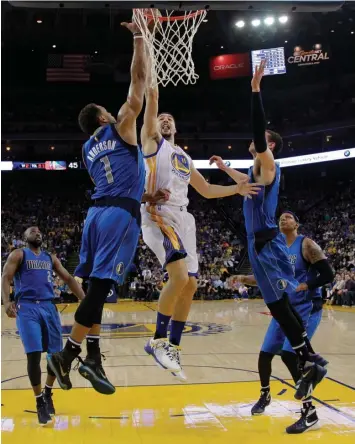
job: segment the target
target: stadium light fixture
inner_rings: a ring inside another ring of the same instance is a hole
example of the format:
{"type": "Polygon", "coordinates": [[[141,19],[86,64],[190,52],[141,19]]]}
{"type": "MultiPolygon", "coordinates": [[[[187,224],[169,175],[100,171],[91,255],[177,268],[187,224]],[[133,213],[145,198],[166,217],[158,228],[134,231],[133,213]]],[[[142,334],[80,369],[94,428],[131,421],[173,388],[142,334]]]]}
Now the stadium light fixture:
{"type": "Polygon", "coordinates": [[[334,30],[331,30],[332,33],[334,33],[334,30]]]}
{"type": "Polygon", "coordinates": [[[204,19],[203,22],[206,23],[208,22],[208,19],[204,19]]]}
{"type": "Polygon", "coordinates": [[[37,21],[37,24],[42,24],[42,20],[41,19],[37,19],[36,23],[37,21]]]}
{"type": "Polygon", "coordinates": [[[270,26],[274,24],[275,19],[272,17],[266,17],[264,21],[265,25],[270,26]]]}
{"type": "Polygon", "coordinates": [[[242,20],[238,20],[240,21],[237,21],[235,25],[237,26],[235,27],[242,28],[245,26],[245,22],[242,20]]]}
{"type": "Polygon", "coordinates": [[[228,149],[231,150],[232,148],[232,146],[230,145],[228,145],[228,149]]]}
{"type": "Polygon", "coordinates": [[[11,147],[10,146],[6,146],[6,150],[9,151],[11,150],[11,147]]]}
{"type": "Polygon", "coordinates": [[[287,39],[286,41],[285,39],[285,43],[288,43],[287,39]]]}
{"type": "Polygon", "coordinates": [[[354,34],[354,31],[351,31],[351,34],[354,34]]]}
{"type": "Polygon", "coordinates": [[[52,48],[56,48],[56,45],[52,45],[52,48]]]}
{"type": "Polygon", "coordinates": [[[184,150],[188,150],[188,146],[184,146],[184,150]]]}
{"type": "Polygon", "coordinates": [[[288,16],[284,15],[279,17],[279,21],[281,24],[285,24],[288,20],[288,16]]]}
{"type": "Polygon", "coordinates": [[[55,150],[55,146],[51,146],[50,149],[50,150],[54,151],[52,150],[55,150]]]}
{"type": "Polygon", "coordinates": [[[256,27],[260,25],[261,23],[262,22],[258,19],[254,19],[254,21],[253,19],[251,23],[252,25],[252,26],[256,27]]]}

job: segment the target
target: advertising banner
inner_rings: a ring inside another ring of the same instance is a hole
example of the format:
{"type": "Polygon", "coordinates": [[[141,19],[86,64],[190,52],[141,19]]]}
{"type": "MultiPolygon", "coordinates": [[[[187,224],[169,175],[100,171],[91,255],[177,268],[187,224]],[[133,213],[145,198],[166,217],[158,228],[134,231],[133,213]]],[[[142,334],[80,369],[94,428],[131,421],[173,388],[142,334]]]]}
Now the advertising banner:
{"type": "Polygon", "coordinates": [[[250,58],[249,53],[238,53],[234,54],[226,54],[217,56],[210,59],[210,76],[212,80],[224,79],[242,77],[251,75],[251,71],[250,58]]]}
{"type": "Polygon", "coordinates": [[[325,64],[329,61],[330,57],[329,52],[323,47],[321,43],[314,44],[312,49],[307,49],[300,46],[295,46],[293,50],[293,54],[288,57],[287,61],[290,66],[302,67],[316,65],[320,65],[325,64]]]}

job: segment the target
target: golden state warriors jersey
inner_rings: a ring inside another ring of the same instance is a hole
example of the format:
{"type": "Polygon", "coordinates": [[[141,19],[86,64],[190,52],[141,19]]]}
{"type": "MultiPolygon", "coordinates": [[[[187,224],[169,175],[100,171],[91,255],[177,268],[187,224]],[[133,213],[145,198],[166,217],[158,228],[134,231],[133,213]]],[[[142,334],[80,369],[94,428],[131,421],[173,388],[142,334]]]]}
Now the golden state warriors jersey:
{"type": "Polygon", "coordinates": [[[163,138],[158,146],[157,152],[152,155],[144,156],[146,168],[146,181],[145,188],[147,193],[153,193],[157,190],[163,188],[169,190],[171,194],[167,205],[178,206],[187,206],[189,201],[188,198],[188,186],[190,182],[192,159],[178,146],[174,146],[163,138]]]}

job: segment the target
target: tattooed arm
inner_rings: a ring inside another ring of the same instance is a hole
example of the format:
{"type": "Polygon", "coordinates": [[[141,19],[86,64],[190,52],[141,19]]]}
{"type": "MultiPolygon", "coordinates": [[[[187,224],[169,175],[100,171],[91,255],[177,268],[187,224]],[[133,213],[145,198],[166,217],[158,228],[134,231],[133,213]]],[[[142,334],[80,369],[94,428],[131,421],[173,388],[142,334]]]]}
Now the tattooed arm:
{"type": "Polygon", "coordinates": [[[317,277],[308,281],[304,283],[300,283],[298,287],[297,286],[297,291],[313,290],[324,285],[329,283],[333,281],[334,277],[334,272],[331,267],[324,253],[319,245],[309,238],[304,238],[302,246],[302,254],[305,260],[310,263],[312,268],[317,272],[317,277]]]}

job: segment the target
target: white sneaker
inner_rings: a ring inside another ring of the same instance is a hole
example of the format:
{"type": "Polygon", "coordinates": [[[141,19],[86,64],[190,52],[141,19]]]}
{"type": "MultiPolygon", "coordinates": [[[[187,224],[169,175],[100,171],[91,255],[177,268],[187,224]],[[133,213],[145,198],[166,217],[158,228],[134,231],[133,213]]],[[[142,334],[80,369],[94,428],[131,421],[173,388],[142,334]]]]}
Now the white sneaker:
{"type": "Polygon", "coordinates": [[[180,359],[181,349],[181,348],[177,346],[170,345],[175,348],[172,351],[174,358],[178,363],[180,365],[181,371],[179,372],[171,372],[174,377],[175,377],[182,382],[186,382],[187,381],[187,377],[183,369],[182,368],[180,359]]]}
{"type": "Polygon", "coordinates": [[[164,369],[178,374],[182,370],[180,364],[178,347],[171,344],[169,342],[166,338],[155,339],[151,338],[146,344],[144,348],[147,354],[151,355],[159,366],[164,369]]]}

